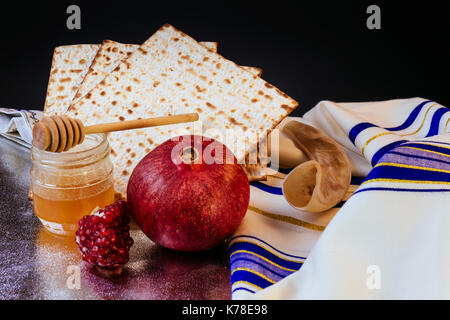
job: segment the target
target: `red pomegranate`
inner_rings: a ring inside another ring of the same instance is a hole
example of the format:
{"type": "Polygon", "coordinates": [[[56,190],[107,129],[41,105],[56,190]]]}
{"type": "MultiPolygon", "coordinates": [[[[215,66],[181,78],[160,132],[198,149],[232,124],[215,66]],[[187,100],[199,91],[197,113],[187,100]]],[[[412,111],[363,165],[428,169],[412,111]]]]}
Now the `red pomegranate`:
{"type": "Polygon", "coordinates": [[[127,197],[129,210],[143,231],[150,239],[164,247],[185,251],[205,251],[217,245],[234,232],[241,222],[247,210],[250,192],[248,179],[245,173],[230,150],[221,143],[215,140],[198,136],[181,136],[167,141],[156,148],[143,158],[134,170],[128,182],[127,197]]]}

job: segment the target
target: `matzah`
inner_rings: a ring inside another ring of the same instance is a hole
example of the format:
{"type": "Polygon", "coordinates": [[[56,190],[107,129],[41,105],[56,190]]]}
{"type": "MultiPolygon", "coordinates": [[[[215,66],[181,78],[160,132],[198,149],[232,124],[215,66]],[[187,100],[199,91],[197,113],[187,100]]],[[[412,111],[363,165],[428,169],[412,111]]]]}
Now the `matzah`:
{"type": "MultiPolygon", "coordinates": [[[[298,103],[281,91],[243,68],[204,47],[189,36],[169,25],[164,25],[83,98],[73,105],[68,113],[70,117],[78,118],[86,125],[98,123],[193,112],[198,112],[203,128],[202,134],[215,138],[226,144],[235,154],[239,161],[244,160],[250,149],[255,147],[260,137],[252,137],[250,133],[254,131],[261,135],[267,134],[284,118],[297,107],[298,103]],[[227,130],[234,130],[252,141],[248,149],[246,144],[228,145],[224,136],[218,138],[217,133],[225,134],[227,130]],[[218,130],[214,133],[205,131],[208,129],[218,130]]],[[[115,183],[116,191],[125,196],[128,179],[135,166],[148,152],[183,129],[188,132],[196,133],[193,129],[195,124],[189,123],[161,127],[110,133],[111,158],[115,166],[115,183]]]]}
{"type": "MultiPolygon", "coordinates": [[[[140,46],[133,44],[125,44],[109,40],[105,40],[100,47],[74,98],[71,104],[75,104],[78,100],[84,96],[98,84],[118,66],[120,62],[132,54],[140,46]]],[[[214,52],[217,52],[217,42],[199,42],[204,46],[214,52]]],[[[250,67],[245,67],[251,72],[261,77],[262,70],[260,68],[250,67]]]]}
{"type": "Polygon", "coordinates": [[[45,115],[54,114],[63,114],[71,102],[78,90],[100,46],[101,45],[84,44],[86,45],[76,45],[62,46],[55,48],[52,63],[46,97],[44,108],[45,115]]]}

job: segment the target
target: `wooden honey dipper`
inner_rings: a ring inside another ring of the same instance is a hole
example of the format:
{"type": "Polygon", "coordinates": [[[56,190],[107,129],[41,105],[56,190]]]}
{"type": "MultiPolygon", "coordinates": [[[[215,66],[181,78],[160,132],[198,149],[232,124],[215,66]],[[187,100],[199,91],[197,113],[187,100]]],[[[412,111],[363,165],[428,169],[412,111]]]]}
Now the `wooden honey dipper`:
{"type": "Polygon", "coordinates": [[[74,119],[67,116],[55,116],[45,117],[33,127],[33,145],[42,150],[53,152],[60,152],[67,151],[73,147],[82,143],[86,134],[111,132],[166,125],[196,121],[200,118],[197,113],[192,113],[188,114],[184,114],[143,119],[93,125],[85,127],[79,119],[74,119]]]}

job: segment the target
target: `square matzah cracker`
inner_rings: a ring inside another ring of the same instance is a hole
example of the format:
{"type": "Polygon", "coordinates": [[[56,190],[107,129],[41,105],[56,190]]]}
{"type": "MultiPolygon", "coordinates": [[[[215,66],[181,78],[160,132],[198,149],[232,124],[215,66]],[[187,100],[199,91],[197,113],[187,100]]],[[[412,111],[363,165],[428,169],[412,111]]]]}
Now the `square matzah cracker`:
{"type": "MultiPolygon", "coordinates": [[[[204,130],[212,129],[225,133],[228,129],[245,135],[254,131],[261,135],[258,139],[275,127],[278,123],[297,107],[298,103],[278,89],[236,64],[209,50],[187,35],[169,25],[165,25],[151,37],[123,62],[106,78],[83,98],[71,107],[68,115],[80,119],[86,125],[124,120],[193,112],[198,112],[204,130]]],[[[109,139],[112,150],[112,160],[115,166],[116,191],[125,196],[129,176],[136,165],[148,152],[166,140],[171,138],[174,130],[182,128],[192,132],[193,124],[181,124],[162,127],[111,133],[109,139]]],[[[251,149],[256,147],[257,140],[250,138],[254,145],[247,146],[239,144],[230,148],[234,151],[238,161],[242,161],[251,149]]],[[[222,136],[221,142],[226,143],[222,136]]]]}
{"type": "Polygon", "coordinates": [[[82,45],[74,45],[62,46],[55,48],[52,63],[46,97],[44,108],[44,114],[49,115],[57,114],[61,115],[66,111],[79,88],[100,46],[101,45],[84,44],[82,45]]]}
{"type": "MultiPolygon", "coordinates": [[[[139,48],[139,45],[131,44],[125,44],[109,40],[104,40],[90,66],[71,104],[74,104],[98,84],[118,66],[122,60],[126,59],[130,55],[139,48]]],[[[217,42],[199,42],[204,46],[217,53],[217,42]]]]}

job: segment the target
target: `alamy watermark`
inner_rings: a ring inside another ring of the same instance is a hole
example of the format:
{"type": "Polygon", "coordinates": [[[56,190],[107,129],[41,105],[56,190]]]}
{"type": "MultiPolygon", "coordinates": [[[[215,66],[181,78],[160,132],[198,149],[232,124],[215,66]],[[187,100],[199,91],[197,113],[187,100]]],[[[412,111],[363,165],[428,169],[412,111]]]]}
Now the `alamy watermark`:
{"type": "Polygon", "coordinates": [[[381,29],[381,10],[379,6],[377,5],[371,5],[367,8],[366,13],[371,15],[367,18],[366,25],[369,30],[377,30],[381,29]]]}
{"type": "Polygon", "coordinates": [[[77,5],[71,5],[67,7],[66,12],[66,13],[70,15],[67,19],[66,21],[66,25],[69,30],[80,30],[81,28],[81,8],[77,5]]]}
{"type": "Polygon", "coordinates": [[[366,272],[368,276],[366,280],[366,285],[367,289],[372,290],[380,290],[381,288],[381,270],[379,266],[377,265],[369,265],[366,270],[366,272]]]}
{"type": "Polygon", "coordinates": [[[270,166],[271,170],[279,170],[279,129],[274,129],[269,133],[247,128],[245,130],[239,129],[231,129],[221,130],[214,128],[203,130],[203,126],[201,121],[197,121],[194,125],[193,130],[179,129],[171,131],[172,140],[179,143],[172,149],[172,159],[175,164],[179,164],[184,158],[195,164],[201,163],[210,164],[230,164],[235,161],[233,155],[236,157],[238,164],[249,165],[257,165],[270,166]],[[213,142],[203,149],[202,145],[202,141],[211,141],[211,138],[220,143],[213,142]],[[191,135],[195,135],[196,138],[190,139],[191,135]],[[222,146],[222,144],[226,146],[226,150],[222,146]]]}
{"type": "Polygon", "coordinates": [[[77,265],[70,265],[69,267],[68,265],[66,272],[69,276],[66,281],[66,285],[68,289],[73,290],[80,290],[81,288],[81,270],[79,266],[77,265]]]}

